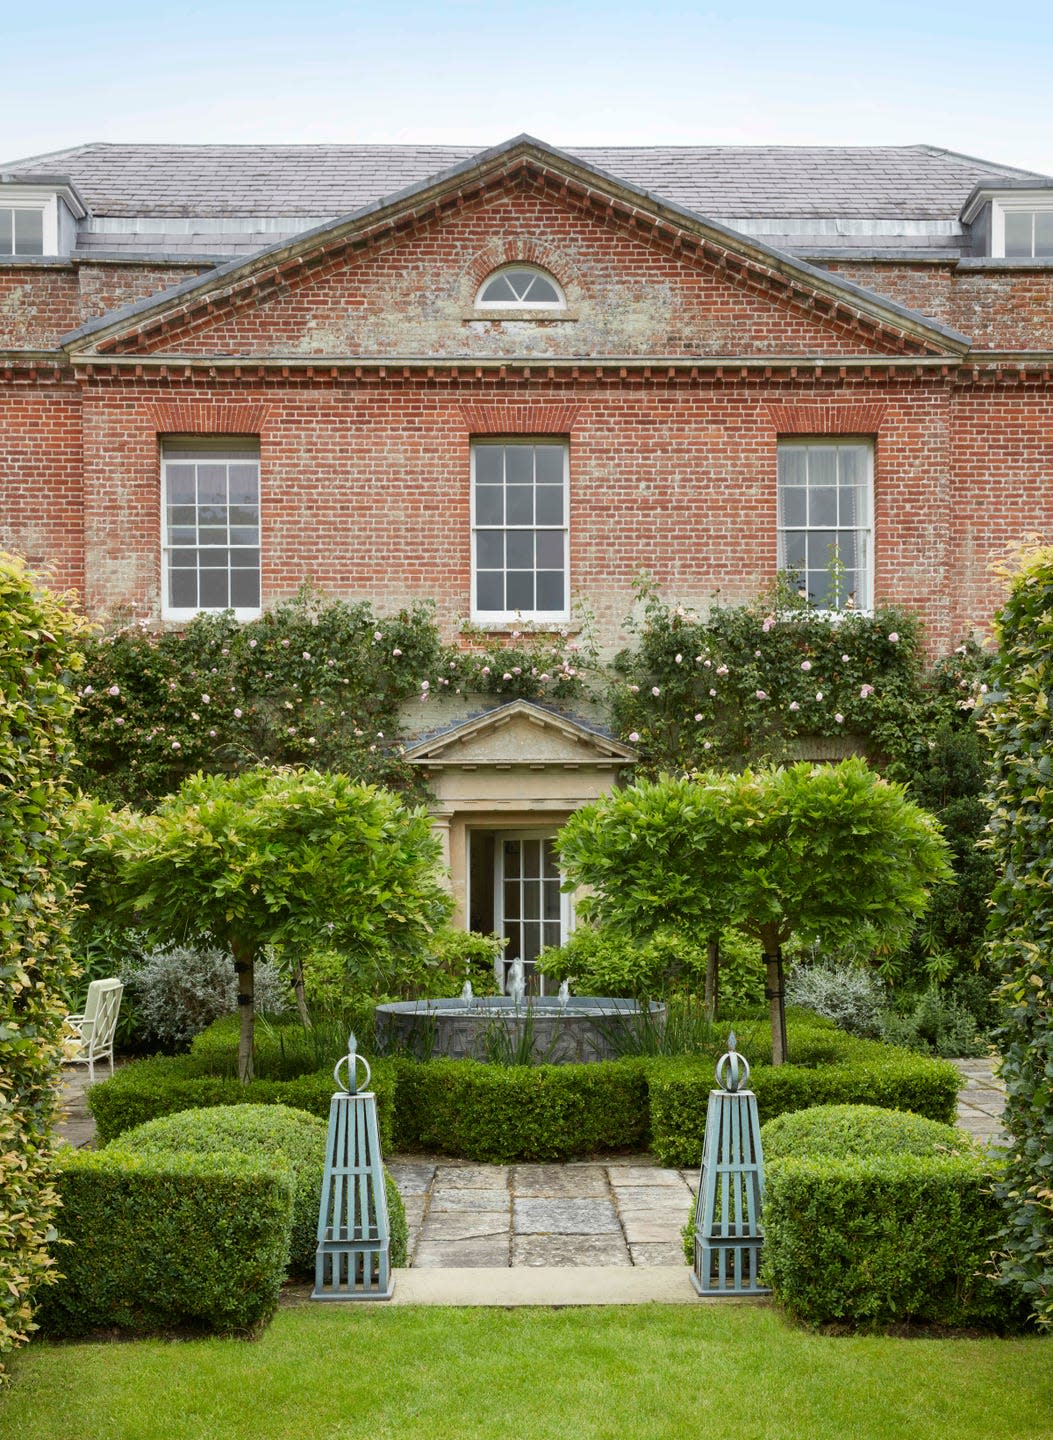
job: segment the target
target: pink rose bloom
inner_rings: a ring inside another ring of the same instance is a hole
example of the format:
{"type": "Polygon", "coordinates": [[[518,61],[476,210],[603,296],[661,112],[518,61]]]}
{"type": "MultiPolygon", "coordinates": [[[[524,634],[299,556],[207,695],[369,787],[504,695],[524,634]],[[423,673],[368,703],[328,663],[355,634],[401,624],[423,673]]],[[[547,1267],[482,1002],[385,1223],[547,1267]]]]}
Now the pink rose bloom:
{"type": "Polygon", "coordinates": [[[629,741],[634,744],[640,740],[640,734],[634,731],[629,733],[629,741]]]}
{"type": "Polygon", "coordinates": [[[756,698],[759,700],[764,700],[768,698],[767,693],[759,688],[755,693],[756,698]]]}
{"type": "Polygon", "coordinates": [[[835,723],[839,724],[843,723],[844,718],[841,713],[835,713],[835,723]]]}
{"type": "Polygon", "coordinates": [[[701,722],[704,718],[702,712],[697,712],[694,717],[696,722],[701,722]]]}
{"type": "Polygon", "coordinates": [[[811,670],[813,664],[808,660],[802,661],[800,666],[801,670],[806,672],[811,670]]]}
{"type": "Polygon", "coordinates": [[[114,684],[109,688],[107,693],[112,697],[116,697],[120,695],[120,690],[118,685],[114,684]]]}
{"type": "Polygon", "coordinates": [[[823,699],[823,692],[819,691],[816,694],[815,698],[817,702],[821,702],[823,699]]]}
{"type": "Polygon", "coordinates": [[[860,689],[860,698],[867,698],[874,693],[874,686],[867,684],[863,684],[860,689]]]}
{"type": "Polygon", "coordinates": [[[795,712],[799,710],[799,706],[798,702],[794,701],[789,704],[788,708],[791,712],[795,712]]]}
{"type": "Polygon", "coordinates": [[[656,697],[660,695],[660,687],[656,686],[653,686],[651,691],[652,695],[656,697]]]}
{"type": "Polygon", "coordinates": [[[233,714],[235,718],[241,718],[243,711],[239,708],[234,708],[233,714]]]}
{"type": "Polygon", "coordinates": [[[898,643],[900,637],[897,632],[891,632],[888,637],[889,641],[892,643],[898,643]]]}

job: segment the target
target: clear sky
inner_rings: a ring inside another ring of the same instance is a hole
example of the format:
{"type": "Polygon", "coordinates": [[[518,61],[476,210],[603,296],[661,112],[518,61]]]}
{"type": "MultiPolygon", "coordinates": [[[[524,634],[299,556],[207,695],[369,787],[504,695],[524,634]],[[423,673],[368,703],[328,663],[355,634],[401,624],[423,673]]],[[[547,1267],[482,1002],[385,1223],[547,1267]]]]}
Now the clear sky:
{"type": "Polygon", "coordinates": [[[212,5],[143,0],[52,0],[36,5],[8,0],[0,25],[0,159],[12,160],[94,140],[133,142],[437,142],[487,146],[526,130],[555,145],[618,143],[931,144],[1053,174],[1053,0],[1017,0],[1003,8],[984,0],[874,0],[870,3],[754,0],[713,5],[654,0],[525,0],[514,6],[495,0],[378,0],[371,4],[333,0],[218,0],[212,5]]]}

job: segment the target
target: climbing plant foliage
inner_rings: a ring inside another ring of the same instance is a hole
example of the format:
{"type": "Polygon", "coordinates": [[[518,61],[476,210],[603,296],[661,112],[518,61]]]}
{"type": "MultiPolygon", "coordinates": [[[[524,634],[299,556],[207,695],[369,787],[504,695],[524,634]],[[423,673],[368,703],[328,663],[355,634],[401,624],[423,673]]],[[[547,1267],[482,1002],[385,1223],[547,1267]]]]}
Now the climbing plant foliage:
{"type": "Polygon", "coordinates": [[[1053,1327],[1053,712],[1053,546],[1025,555],[997,624],[1001,648],[993,689],[982,716],[993,745],[991,848],[999,868],[990,931],[991,957],[1000,976],[1004,1019],[999,1038],[1007,1097],[1005,1124],[1013,1140],[1004,1183],[999,1187],[1006,1213],[1001,1274],[1022,1285],[1042,1324],[1053,1327]]]}
{"type": "Polygon", "coordinates": [[[58,1068],[62,1058],[62,1021],[67,1010],[64,993],[74,973],[68,934],[71,903],[67,870],[66,781],[71,752],[68,729],[74,702],[70,671],[71,647],[80,625],[57,598],[38,588],[20,562],[0,555],[0,1380],[4,1355],[25,1339],[33,1327],[34,1295],[56,1275],[46,1240],[58,1199],[51,1180],[51,1130],[55,1118],[58,1068]]]}

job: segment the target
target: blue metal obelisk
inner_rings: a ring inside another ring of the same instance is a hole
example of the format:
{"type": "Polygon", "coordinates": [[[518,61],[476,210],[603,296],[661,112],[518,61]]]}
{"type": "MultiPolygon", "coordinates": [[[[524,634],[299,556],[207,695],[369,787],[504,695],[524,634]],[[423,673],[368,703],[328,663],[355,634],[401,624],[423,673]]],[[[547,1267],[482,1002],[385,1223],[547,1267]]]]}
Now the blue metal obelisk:
{"type": "Polygon", "coordinates": [[[383,1165],[379,1142],[376,1095],[366,1088],[360,1091],[357,1085],[357,1064],[364,1066],[364,1087],[368,1087],[371,1075],[367,1060],[356,1053],[356,1039],[350,1034],[348,1055],[337,1062],[333,1077],[340,1086],[340,1069],[347,1065],[347,1085],[332,1096],[326,1146],[326,1158],[318,1222],[315,1284],[311,1299],[326,1300],[363,1299],[389,1299],[394,1292],[389,1259],[390,1233],[383,1165]]]}
{"type": "Polygon", "coordinates": [[[693,1284],[699,1295],[755,1295],[771,1293],[758,1280],[763,1233],[760,1223],[764,1189],[764,1170],[756,1097],[752,1091],[742,1088],[749,1080],[749,1063],[736,1051],[734,1032],[729,1035],[729,1051],[717,1062],[716,1077],[720,1090],[710,1090],[695,1220],[693,1284]]]}

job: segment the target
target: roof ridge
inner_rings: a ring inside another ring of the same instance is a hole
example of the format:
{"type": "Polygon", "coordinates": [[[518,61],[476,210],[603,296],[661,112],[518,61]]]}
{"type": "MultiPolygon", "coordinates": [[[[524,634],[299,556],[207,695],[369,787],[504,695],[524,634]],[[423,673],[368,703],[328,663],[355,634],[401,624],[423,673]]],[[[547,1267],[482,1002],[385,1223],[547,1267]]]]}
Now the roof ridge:
{"type": "Polygon", "coordinates": [[[954,160],[959,160],[973,164],[978,164],[992,170],[1048,180],[1053,179],[1047,172],[1024,168],[986,159],[943,147],[924,144],[913,148],[922,149],[930,153],[944,156],[954,160]]]}

